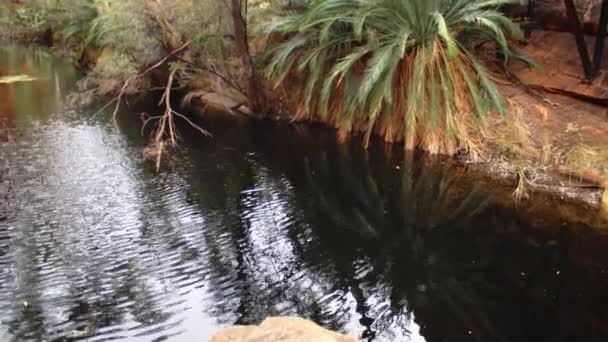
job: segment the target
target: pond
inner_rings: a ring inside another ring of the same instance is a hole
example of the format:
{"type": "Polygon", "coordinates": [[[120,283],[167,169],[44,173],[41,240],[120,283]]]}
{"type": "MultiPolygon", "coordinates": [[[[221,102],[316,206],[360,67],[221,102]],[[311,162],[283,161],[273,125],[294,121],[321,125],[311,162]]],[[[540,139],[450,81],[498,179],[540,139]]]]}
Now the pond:
{"type": "Polygon", "coordinates": [[[0,341],[164,341],[204,341],[224,325],[255,324],[273,315],[299,316],[366,341],[608,341],[608,238],[589,227],[543,220],[500,205],[486,190],[447,162],[402,154],[399,150],[378,143],[365,152],[357,142],[340,144],[332,131],[281,124],[218,122],[205,126],[215,135],[210,140],[183,126],[181,148],[158,174],[142,152],[147,140],[140,132],[141,119],[135,110],[121,113],[117,128],[107,113],[92,115],[96,110],[68,111],[61,104],[80,76],[73,68],[42,49],[11,47],[0,49],[0,73],[36,76],[37,81],[0,85],[0,271],[0,341]]]}

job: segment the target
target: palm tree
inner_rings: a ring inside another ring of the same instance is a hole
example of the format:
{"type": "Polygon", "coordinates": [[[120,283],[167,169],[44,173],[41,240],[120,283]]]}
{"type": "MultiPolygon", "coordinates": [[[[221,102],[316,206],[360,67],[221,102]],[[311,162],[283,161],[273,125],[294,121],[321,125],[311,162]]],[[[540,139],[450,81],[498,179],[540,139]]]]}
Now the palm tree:
{"type": "Polygon", "coordinates": [[[452,154],[463,149],[469,152],[478,152],[478,126],[489,112],[505,113],[505,103],[483,64],[476,55],[476,48],[487,41],[494,42],[505,58],[513,57],[524,58],[509,47],[508,37],[521,37],[519,28],[499,11],[500,6],[514,1],[510,0],[309,0],[302,9],[289,12],[267,26],[267,30],[278,43],[271,50],[267,70],[269,76],[277,86],[291,81],[306,82],[301,93],[294,96],[297,100],[297,118],[321,120],[336,126],[343,138],[354,131],[365,132],[366,146],[373,131],[390,141],[404,141],[407,149],[419,147],[434,153],[452,154]]]}

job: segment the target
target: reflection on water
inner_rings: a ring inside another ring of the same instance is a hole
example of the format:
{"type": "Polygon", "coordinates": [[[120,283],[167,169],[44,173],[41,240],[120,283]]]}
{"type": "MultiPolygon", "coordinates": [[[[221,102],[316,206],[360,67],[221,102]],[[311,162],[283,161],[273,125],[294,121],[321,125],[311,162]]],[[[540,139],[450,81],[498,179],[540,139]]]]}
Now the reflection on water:
{"type": "Polygon", "coordinates": [[[32,120],[38,116],[53,113],[59,109],[58,105],[65,95],[70,84],[74,82],[78,73],[68,65],[57,60],[46,50],[38,49],[31,49],[25,50],[12,47],[2,47],[0,53],[0,76],[25,75],[40,78],[36,81],[11,84],[0,84],[0,108],[1,118],[4,126],[13,126],[15,120],[32,120]]]}
{"type": "Polygon", "coordinates": [[[460,172],[433,160],[413,160],[413,155],[403,158],[376,146],[365,153],[356,145],[338,145],[331,133],[287,127],[217,125],[211,128],[216,139],[202,143],[196,134],[184,134],[184,150],[174,166],[154,176],[153,166],[140,159],[143,143],[136,122],[125,115],[119,131],[102,118],[87,120],[88,113],[55,113],[75,74],[53,59],[35,60],[31,50],[19,49],[0,53],[0,66],[12,68],[31,57],[31,74],[57,80],[36,91],[25,86],[11,86],[11,101],[0,115],[11,118],[11,141],[0,144],[1,169],[0,256],[0,341],[126,340],[131,341],[203,341],[222,325],[257,323],[269,315],[296,315],[309,318],[329,328],[376,341],[608,341],[608,275],[607,238],[578,229],[576,234],[567,226],[544,230],[533,229],[524,217],[498,206],[460,172]]]}

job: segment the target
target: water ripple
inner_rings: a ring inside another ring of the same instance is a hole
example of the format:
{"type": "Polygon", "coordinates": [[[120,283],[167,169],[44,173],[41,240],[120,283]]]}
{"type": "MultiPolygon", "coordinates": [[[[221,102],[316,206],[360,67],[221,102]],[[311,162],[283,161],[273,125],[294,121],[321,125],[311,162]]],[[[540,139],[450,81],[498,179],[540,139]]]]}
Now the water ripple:
{"type": "MultiPolygon", "coordinates": [[[[143,142],[138,127],[121,122],[121,131],[101,119],[84,121],[75,113],[30,113],[31,107],[23,106],[19,119],[14,121],[15,140],[0,139],[0,341],[113,341],[203,341],[222,325],[257,323],[271,315],[298,315],[369,341],[482,341],[569,340],[608,341],[605,290],[608,286],[608,261],[599,257],[607,245],[602,239],[587,238],[584,243],[568,245],[568,240],[531,246],[516,231],[525,229],[514,215],[495,206],[485,211],[484,199],[470,185],[461,186],[450,173],[435,169],[396,173],[393,162],[373,153],[353,152],[334,141],[300,141],[295,131],[285,140],[284,126],[270,132],[238,128],[232,141],[222,142],[232,128],[224,128],[214,142],[187,144],[179,162],[156,175],[140,155],[143,142]],[[463,205],[471,205],[463,210],[480,213],[473,221],[449,210],[463,205]],[[593,267],[583,262],[593,254],[593,267]],[[544,339],[529,339],[522,331],[544,339]],[[585,246],[597,246],[595,255],[585,246]]],[[[537,239],[551,241],[561,239],[555,233],[537,239]]]]}

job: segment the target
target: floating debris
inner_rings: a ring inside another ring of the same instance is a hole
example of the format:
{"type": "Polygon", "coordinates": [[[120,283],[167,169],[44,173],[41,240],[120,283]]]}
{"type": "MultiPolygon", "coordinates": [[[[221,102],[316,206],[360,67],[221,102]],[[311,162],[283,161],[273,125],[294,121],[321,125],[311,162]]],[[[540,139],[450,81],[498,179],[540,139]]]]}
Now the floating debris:
{"type": "Polygon", "coordinates": [[[22,82],[31,82],[37,80],[37,78],[25,75],[16,75],[12,76],[4,76],[0,77],[0,84],[10,84],[22,82]]]}

